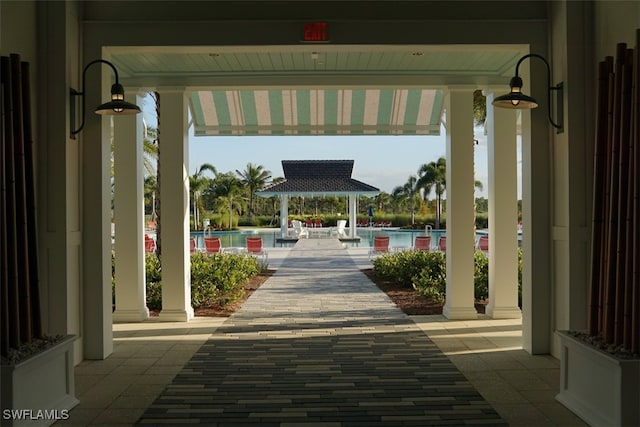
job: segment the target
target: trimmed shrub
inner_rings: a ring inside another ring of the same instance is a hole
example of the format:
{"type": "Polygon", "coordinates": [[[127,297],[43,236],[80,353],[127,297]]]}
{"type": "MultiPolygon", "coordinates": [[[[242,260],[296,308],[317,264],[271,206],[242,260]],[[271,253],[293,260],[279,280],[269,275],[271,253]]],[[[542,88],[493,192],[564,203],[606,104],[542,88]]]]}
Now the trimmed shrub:
{"type": "Polygon", "coordinates": [[[488,296],[488,290],[489,276],[488,267],[489,265],[488,258],[483,251],[476,251],[474,255],[474,296],[476,300],[486,299],[488,296]]]}
{"type": "Polygon", "coordinates": [[[417,275],[412,278],[412,285],[418,294],[431,298],[435,301],[440,303],[444,302],[446,290],[446,262],[444,252],[432,251],[434,252],[416,252],[427,255],[425,258],[426,263],[417,275]]]}
{"type": "Polygon", "coordinates": [[[161,273],[161,266],[160,261],[156,254],[151,253],[147,253],[145,257],[146,285],[146,295],[147,307],[152,310],[162,310],[161,273]]]}
{"type": "MultiPolygon", "coordinates": [[[[446,262],[444,253],[437,251],[422,252],[402,251],[402,252],[383,254],[372,261],[374,272],[379,276],[394,281],[395,283],[413,287],[421,295],[428,296],[439,302],[444,301],[446,286],[446,262]]],[[[489,278],[489,264],[487,255],[481,251],[476,251],[474,257],[474,297],[479,300],[489,298],[488,286],[489,278]]],[[[522,298],[522,251],[518,248],[518,297],[520,307],[522,298]]]]}
{"type": "MultiPolygon", "coordinates": [[[[236,301],[244,296],[244,284],[252,277],[267,268],[266,264],[254,257],[237,254],[191,254],[191,287],[192,307],[198,308],[203,306],[217,304],[222,306],[236,301]]],[[[146,274],[146,296],[148,308],[152,310],[162,310],[162,303],[161,266],[160,261],[155,254],[146,254],[145,260],[146,274]]]]}
{"type": "Polygon", "coordinates": [[[260,270],[259,262],[256,258],[240,254],[192,254],[191,259],[191,290],[192,306],[196,308],[216,304],[223,306],[238,300],[244,295],[244,284],[252,277],[258,274],[260,270]]]}

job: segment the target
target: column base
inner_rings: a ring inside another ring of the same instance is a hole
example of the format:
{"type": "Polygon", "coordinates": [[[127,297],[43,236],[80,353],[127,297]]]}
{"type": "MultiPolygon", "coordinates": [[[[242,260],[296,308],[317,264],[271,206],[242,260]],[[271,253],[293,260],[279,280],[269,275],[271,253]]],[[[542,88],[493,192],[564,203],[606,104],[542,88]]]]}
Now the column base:
{"type": "Polygon", "coordinates": [[[146,306],[142,309],[137,310],[133,309],[117,309],[113,312],[113,316],[112,321],[115,323],[141,322],[149,318],[149,311],[146,306]]]}
{"type": "Polygon", "coordinates": [[[494,307],[489,304],[486,308],[486,315],[494,319],[518,319],[522,318],[522,313],[519,307],[515,306],[516,307],[494,307]]]}
{"type": "Polygon", "coordinates": [[[447,319],[454,320],[459,320],[478,319],[478,313],[474,307],[452,307],[446,304],[443,308],[443,314],[447,319]]]}
{"type": "Polygon", "coordinates": [[[187,322],[193,318],[194,314],[193,310],[190,306],[187,310],[173,309],[164,309],[160,312],[159,317],[159,321],[176,322],[187,322]]]}

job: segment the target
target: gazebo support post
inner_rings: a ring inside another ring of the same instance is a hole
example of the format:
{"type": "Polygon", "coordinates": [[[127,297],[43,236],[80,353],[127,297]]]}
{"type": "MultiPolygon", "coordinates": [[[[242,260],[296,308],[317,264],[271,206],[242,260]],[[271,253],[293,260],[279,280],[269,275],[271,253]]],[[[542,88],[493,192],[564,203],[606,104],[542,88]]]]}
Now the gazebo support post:
{"type": "Polygon", "coordinates": [[[288,204],[289,196],[286,194],[280,194],[280,224],[281,236],[283,239],[288,237],[288,204]]]}
{"type": "Polygon", "coordinates": [[[349,235],[351,239],[355,239],[356,235],[356,203],[357,197],[355,193],[350,193],[349,196],[349,235]]]}

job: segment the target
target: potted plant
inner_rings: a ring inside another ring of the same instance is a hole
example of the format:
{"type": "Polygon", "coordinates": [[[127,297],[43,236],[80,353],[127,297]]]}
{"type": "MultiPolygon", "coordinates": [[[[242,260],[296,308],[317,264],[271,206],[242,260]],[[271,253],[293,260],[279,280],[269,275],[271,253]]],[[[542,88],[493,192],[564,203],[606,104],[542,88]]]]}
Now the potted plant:
{"type": "MultiPolygon", "coordinates": [[[[73,358],[73,336],[47,336],[42,329],[40,307],[35,195],[33,156],[28,108],[14,108],[11,114],[3,114],[1,126],[9,137],[0,138],[0,169],[2,185],[2,196],[0,200],[0,311],[1,315],[0,352],[1,359],[0,414],[2,425],[49,425],[58,420],[68,417],[68,410],[78,403],[74,395],[73,358]]],[[[22,76],[29,76],[28,63],[20,61],[19,54],[0,57],[3,95],[14,106],[28,105],[29,96],[28,79],[21,80],[22,76]]]]}
{"type": "Polygon", "coordinates": [[[638,275],[640,252],[640,188],[637,184],[640,179],[640,130],[636,128],[633,132],[628,123],[637,123],[639,114],[632,105],[632,98],[640,96],[640,88],[632,82],[632,75],[637,73],[636,67],[640,35],[638,30],[635,54],[622,43],[618,44],[615,64],[611,56],[599,64],[598,78],[597,135],[594,153],[594,180],[589,323],[589,331],[557,331],[561,346],[561,384],[557,399],[591,425],[640,426],[640,282],[638,275]],[[608,115],[615,109],[617,118],[630,116],[630,120],[608,120],[608,115]],[[609,81],[615,81],[610,95],[609,81]]]}

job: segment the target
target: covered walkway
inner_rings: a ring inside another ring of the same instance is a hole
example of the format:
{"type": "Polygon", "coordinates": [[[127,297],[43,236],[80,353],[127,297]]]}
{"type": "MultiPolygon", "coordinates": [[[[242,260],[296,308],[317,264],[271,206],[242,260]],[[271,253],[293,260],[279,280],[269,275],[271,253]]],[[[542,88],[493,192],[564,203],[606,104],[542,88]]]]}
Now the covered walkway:
{"type": "Polygon", "coordinates": [[[530,356],[517,345],[521,342],[519,319],[506,320],[448,321],[441,316],[406,316],[358,270],[367,267],[368,257],[361,249],[346,249],[335,239],[302,239],[292,250],[269,254],[277,273],[260,287],[236,314],[225,320],[199,318],[187,324],[151,322],[114,326],[116,346],[113,355],[105,361],[85,361],[76,368],[79,403],[66,423],[74,425],[130,425],[136,422],[145,425],[299,425],[345,426],[350,425],[533,425],[581,425],[577,418],[553,399],[558,386],[558,361],[550,356],[530,356]]]}

